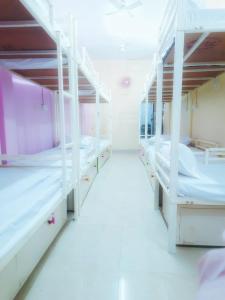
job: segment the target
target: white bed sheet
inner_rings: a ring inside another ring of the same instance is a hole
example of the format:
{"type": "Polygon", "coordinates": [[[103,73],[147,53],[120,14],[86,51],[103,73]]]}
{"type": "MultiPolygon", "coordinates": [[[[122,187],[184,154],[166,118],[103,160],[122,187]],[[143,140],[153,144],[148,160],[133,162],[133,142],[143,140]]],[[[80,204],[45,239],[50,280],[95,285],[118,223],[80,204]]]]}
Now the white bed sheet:
{"type": "Polygon", "coordinates": [[[211,163],[207,165],[204,164],[203,159],[199,158],[198,161],[198,166],[200,171],[199,174],[199,178],[188,177],[180,175],[179,178],[179,195],[198,199],[203,200],[207,200],[217,202],[221,202],[225,203],[225,164],[220,162],[211,163]]]}
{"type": "MultiPolygon", "coordinates": [[[[181,197],[188,197],[198,199],[204,201],[221,202],[225,203],[225,162],[212,162],[208,165],[204,164],[204,156],[198,155],[197,151],[196,155],[199,171],[199,177],[195,178],[181,175],[179,175],[178,189],[178,195],[181,197]]],[[[148,146],[146,150],[149,160],[153,168],[155,168],[155,149],[154,145],[152,146],[148,146]]]]}

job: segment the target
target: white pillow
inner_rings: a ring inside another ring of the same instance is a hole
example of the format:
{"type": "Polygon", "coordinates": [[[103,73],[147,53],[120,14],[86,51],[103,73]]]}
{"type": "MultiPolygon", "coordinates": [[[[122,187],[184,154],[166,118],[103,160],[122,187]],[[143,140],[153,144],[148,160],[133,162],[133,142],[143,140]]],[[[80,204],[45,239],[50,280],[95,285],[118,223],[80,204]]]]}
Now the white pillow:
{"type": "MultiPolygon", "coordinates": [[[[168,141],[169,140],[169,136],[167,135],[161,135],[159,141],[161,142],[168,141]]],[[[156,140],[156,136],[151,137],[148,141],[149,145],[155,144],[156,140]]]]}
{"type": "MultiPolygon", "coordinates": [[[[192,151],[187,146],[183,144],[179,144],[178,157],[178,172],[183,175],[190,177],[199,177],[199,172],[196,159],[192,151]]],[[[170,166],[170,156],[171,142],[165,142],[160,149],[161,154],[168,160],[168,166],[170,166]]]]}
{"type": "Polygon", "coordinates": [[[191,141],[190,137],[186,136],[185,136],[181,138],[180,141],[181,143],[187,146],[191,143],[191,141]]]}

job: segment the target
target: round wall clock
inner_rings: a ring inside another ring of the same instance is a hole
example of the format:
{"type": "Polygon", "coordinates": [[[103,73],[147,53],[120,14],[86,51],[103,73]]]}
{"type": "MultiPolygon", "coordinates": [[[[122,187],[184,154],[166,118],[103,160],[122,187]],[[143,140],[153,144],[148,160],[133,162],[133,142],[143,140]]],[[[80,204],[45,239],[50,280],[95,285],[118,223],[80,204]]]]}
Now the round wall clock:
{"type": "Polygon", "coordinates": [[[131,78],[129,77],[126,77],[122,78],[122,79],[120,83],[121,87],[124,88],[129,88],[131,84],[131,78]]]}

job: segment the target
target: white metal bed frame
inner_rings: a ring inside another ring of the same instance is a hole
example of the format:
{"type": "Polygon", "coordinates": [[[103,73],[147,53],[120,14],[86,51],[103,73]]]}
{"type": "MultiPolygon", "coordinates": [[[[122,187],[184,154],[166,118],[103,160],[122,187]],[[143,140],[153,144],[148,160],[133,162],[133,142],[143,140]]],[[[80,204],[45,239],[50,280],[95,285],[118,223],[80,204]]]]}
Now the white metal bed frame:
{"type": "MultiPolygon", "coordinates": [[[[192,66],[198,68],[210,66],[219,67],[225,66],[225,62],[217,62],[195,63],[188,64],[186,61],[195,51],[207,37],[210,32],[225,32],[224,10],[210,10],[198,8],[197,6],[193,9],[191,0],[173,0],[168,2],[163,19],[160,35],[160,40],[152,75],[145,90],[147,95],[152,88],[153,81],[157,78],[156,97],[156,152],[160,144],[160,140],[162,121],[162,117],[163,101],[167,100],[167,96],[162,94],[163,86],[163,67],[174,67],[174,73],[172,95],[173,102],[172,111],[171,146],[171,157],[170,172],[169,177],[160,166],[160,162],[163,158],[158,152],[156,156],[156,176],[155,207],[158,208],[158,191],[160,183],[169,200],[169,224],[168,229],[169,235],[168,240],[169,244],[168,246],[171,253],[176,253],[177,215],[178,203],[193,203],[194,199],[179,198],[177,194],[178,176],[178,151],[180,135],[181,110],[182,96],[182,88],[183,66],[192,66]],[[197,40],[184,56],[184,38],[187,33],[197,33],[201,34],[197,40]],[[163,59],[171,48],[174,43],[174,65],[165,65],[163,59]]],[[[206,149],[206,163],[211,159],[224,159],[224,149],[212,148],[206,149]]],[[[146,97],[146,104],[148,101],[148,95],[146,97]]],[[[147,139],[147,133],[145,133],[145,139],[147,139]]]]}

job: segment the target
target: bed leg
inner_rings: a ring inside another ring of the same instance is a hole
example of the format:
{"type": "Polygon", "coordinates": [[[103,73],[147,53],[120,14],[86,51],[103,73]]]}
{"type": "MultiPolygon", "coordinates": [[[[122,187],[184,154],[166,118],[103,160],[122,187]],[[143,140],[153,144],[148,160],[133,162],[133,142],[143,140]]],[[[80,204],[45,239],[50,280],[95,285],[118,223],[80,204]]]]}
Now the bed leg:
{"type": "Polygon", "coordinates": [[[168,243],[169,253],[174,254],[176,253],[176,243],[177,225],[177,204],[172,202],[170,198],[169,212],[168,229],[168,243]]]}
{"type": "Polygon", "coordinates": [[[159,187],[160,189],[159,181],[157,180],[155,180],[155,184],[154,199],[154,209],[157,210],[159,209],[159,187]]]}
{"type": "Polygon", "coordinates": [[[74,215],[73,220],[76,221],[79,219],[80,211],[80,190],[79,183],[74,191],[74,215]]]}

